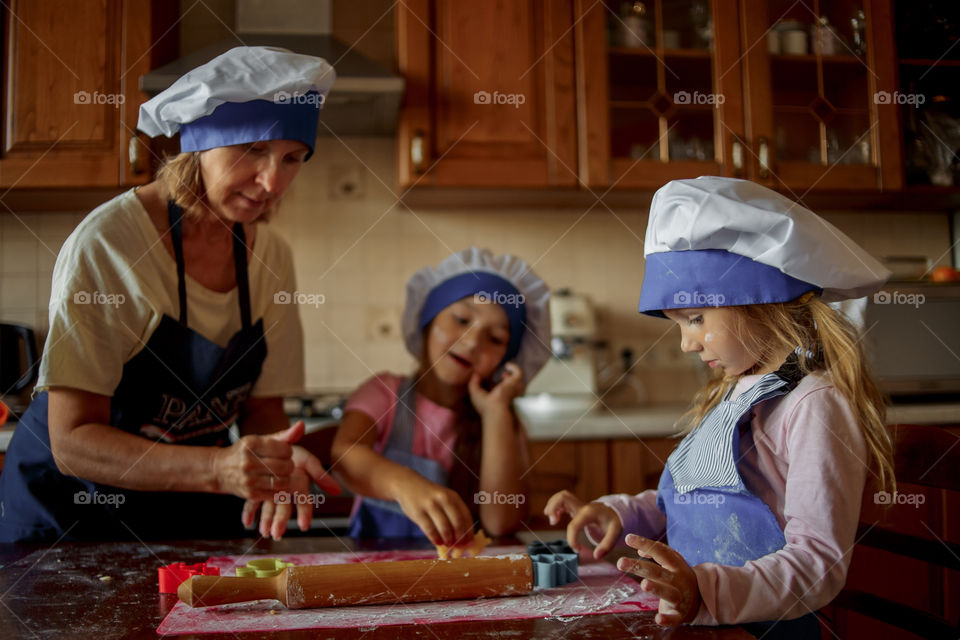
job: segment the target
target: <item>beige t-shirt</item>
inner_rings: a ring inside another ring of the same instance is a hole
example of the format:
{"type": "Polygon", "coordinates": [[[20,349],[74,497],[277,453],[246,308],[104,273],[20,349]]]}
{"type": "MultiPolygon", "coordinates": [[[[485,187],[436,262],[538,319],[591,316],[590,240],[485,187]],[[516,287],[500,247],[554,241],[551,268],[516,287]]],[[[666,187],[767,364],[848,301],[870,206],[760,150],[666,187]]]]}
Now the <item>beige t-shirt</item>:
{"type": "MultiPolygon", "coordinates": [[[[148,214],[131,189],[98,207],[85,218],[64,243],[55,264],[49,308],[50,329],[40,367],[37,391],[54,386],[66,386],[112,397],[121,379],[124,364],[136,356],[149,340],[165,314],[179,320],[176,262],[165,248],[148,214]]],[[[304,381],[302,329],[296,304],[275,304],[275,294],[297,290],[290,249],[266,224],[259,225],[248,265],[252,323],[262,318],[268,354],[252,391],[252,396],[265,397],[289,395],[302,392],[304,381]]],[[[186,275],[188,327],[223,347],[241,327],[237,288],[221,293],[206,288],[186,275]]],[[[278,301],[290,300],[290,296],[280,295],[278,301]]]]}

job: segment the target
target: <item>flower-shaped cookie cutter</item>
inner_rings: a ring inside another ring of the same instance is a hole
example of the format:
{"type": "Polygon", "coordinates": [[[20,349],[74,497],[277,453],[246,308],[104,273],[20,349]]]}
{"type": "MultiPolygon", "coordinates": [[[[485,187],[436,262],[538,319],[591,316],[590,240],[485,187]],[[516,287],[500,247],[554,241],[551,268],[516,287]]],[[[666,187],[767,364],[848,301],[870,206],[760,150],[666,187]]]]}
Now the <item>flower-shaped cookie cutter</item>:
{"type": "Polygon", "coordinates": [[[186,564],[182,562],[178,562],[158,568],[159,593],[176,594],[180,584],[192,576],[197,575],[207,575],[220,576],[220,571],[219,567],[209,566],[205,563],[186,564]]]}
{"type": "Polygon", "coordinates": [[[277,575],[286,568],[294,566],[294,563],[284,561],[278,558],[260,558],[248,561],[246,565],[242,567],[236,567],[235,572],[237,577],[273,577],[277,575]]]}
{"type": "Polygon", "coordinates": [[[533,563],[534,575],[534,585],[538,587],[549,588],[557,587],[578,580],[579,556],[562,540],[547,542],[535,542],[528,546],[527,550],[533,563]]]}

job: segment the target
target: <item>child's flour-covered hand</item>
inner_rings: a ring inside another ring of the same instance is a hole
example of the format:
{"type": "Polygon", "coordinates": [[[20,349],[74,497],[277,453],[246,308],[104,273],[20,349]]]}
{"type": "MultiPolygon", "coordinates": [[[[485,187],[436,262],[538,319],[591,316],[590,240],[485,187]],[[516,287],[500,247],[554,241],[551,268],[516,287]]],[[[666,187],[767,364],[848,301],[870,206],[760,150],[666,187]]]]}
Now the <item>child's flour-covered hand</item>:
{"type": "Polygon", "coordinates": [[[549,518],[551,526],[559,523],[564,514],[571,516],[571,521],[567,527],[567,542],[575,550],[581,552],[578,540],[580,532],[589,526],[596,526],[603,530],[603,538],[593,551],[593,559],[600,560],[613,548],[624,529],[619,516],[612,508],[599,502],[585,503],[569,491],[564,490],[554,494],[548,501],[543,513],[549,518]]]}
{"type": "Polygon", "coordinates": [[[468,384],[468,389],[472,403],[481,417],[486,417],[490,411],[509,411],[514,398],[521,394],[524,388],[523,373],[519,366],[512,362],[508,362],[504,367],[502,379],[489,392],[483,388],[480,376],[474,373],[468,384]]]}
{"type": "Polygon", "coordinates": [[[433,545],[459,546],[470,543],[473,538],[473,519],[468,508],[456,491],[427,480],[414,471],[408,470],[395,492],[396,500],[406,516],[418,525],[433,545]]]}
{"type": "Polygon", "coordinates": [[[693,620],[701,604],[701,599],[696,574],[680,553],[665,544],[629,533],[626,537],[626,543],[637,551],[640,558],[649,558],[656,561],[636,560],[625,557],[618,560],[617,567],[621,570],[642,577],[641,589],[658,597],[660,601],[655,621],[662,626],[675,626],[693,620]]]}

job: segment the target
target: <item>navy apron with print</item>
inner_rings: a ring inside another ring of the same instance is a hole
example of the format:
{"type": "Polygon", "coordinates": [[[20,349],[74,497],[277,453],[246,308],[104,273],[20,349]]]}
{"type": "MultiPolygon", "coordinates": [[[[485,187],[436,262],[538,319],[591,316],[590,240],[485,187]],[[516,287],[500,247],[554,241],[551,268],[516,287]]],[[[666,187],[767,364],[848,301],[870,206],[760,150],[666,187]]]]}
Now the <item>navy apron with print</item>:
{"type": "MultiPolygon", "coordinates": [[[[233,228],[233,250],[242,327],[223,348],[187,327],[187,305],[181,208],[171,202],[167,207],[178,271],[179,322],[165,314],[143,349],[124,365],[120,382],[111,400],[110,424],[122,430],[164,444],[225,447],[231,444],[228,430],[260,374],[266,354],[262,320],[252,323],[243,225],[236,223],[233,228]]],[[[96,483],[60,473],[50,452],[46,391],[37,395],[15,430],[0,478],[0,541],[98,540],[244,537],[245,531],[240,521],[243,500],[234,496],[203,493],[136,491],[96,483]]]]}
{"type": "MultiPolygon", "coordinates": [[[[381,454],[388,459],[413,470],[432,482],[444,486],[447,482],[447,472],[439,462],[413,454],[413,439],[416,422],[415,409],[415,392],[413,380],[408,378],[403,381],[398,391],[398,402],[390,434],[381,454]]],[[[405,515],[397,502],[363,497],[350,525],[350,536],[356,538],[426,538],[421,528],[405,515]]]]}
{"type": "MultiPolygon", "coordinates": [[[[740,566],[784,548],[786,540],[775,515],[763,501],[747,489],[736,466],[739,456],[739,430],[749,422],[753,407],[786,394],[796,386],[800,376],[793,357],[776,373],[765,375],[752,387],[734,399],[725,398],[705,416],[700,426],[685,437],[669,457],[658,487],[658,507],[666,514],[668,544],[680,553],[691,567],[706,562],[730,566],[740,566]]],[[[771,640],[784,640],[821,638],[817,617],[812,612],[797,619],[742,624],[749,633],[771,640]]]]}

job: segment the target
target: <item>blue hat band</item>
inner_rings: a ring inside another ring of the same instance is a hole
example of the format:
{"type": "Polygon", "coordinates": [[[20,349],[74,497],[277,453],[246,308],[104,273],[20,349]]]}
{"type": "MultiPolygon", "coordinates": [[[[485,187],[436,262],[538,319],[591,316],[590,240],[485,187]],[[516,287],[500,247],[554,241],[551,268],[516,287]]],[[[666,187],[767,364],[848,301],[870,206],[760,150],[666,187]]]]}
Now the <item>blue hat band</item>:
{"type": "Polygon", "coordinates": [[[313,153],[317,134],[319,113],[322,97],[317,91],[297,96],[288,96],[284,102],[273,102],[265,100],[256,100],[245,102],[227,102],[219,106],[211,114],[180,126],[180,140],[181,152],[201,151],[224,146],[274,140],[293,140],[303,142],[309,149],[307,160],[313,153]]]}
{"type": "Polygon", "coordinates": [[[483,296],[488,301],[498,303],[507,315],[510,328],[510,336],[506,353],[501,364],[513,359],[519,351],[525,327],[526,311],[524,298],[512,283],[498,275],[487,272],[477,271],[459,274],[444,281],[433,288],[427,296],[420,314],[420,330],[424,328],[444,309],[455,302],[471,295],[483,296]]]}
{"type": "Polygon", "coordinates": [[[793,300],[810,291],[821,291],[821,287],[792,277],[773,267],[725,250],[707,249],[655,253],[647,255],[638,311],[648,315],[665,317],[662,311],[666,309],[698,308],[775,303],[793,300]]]}

